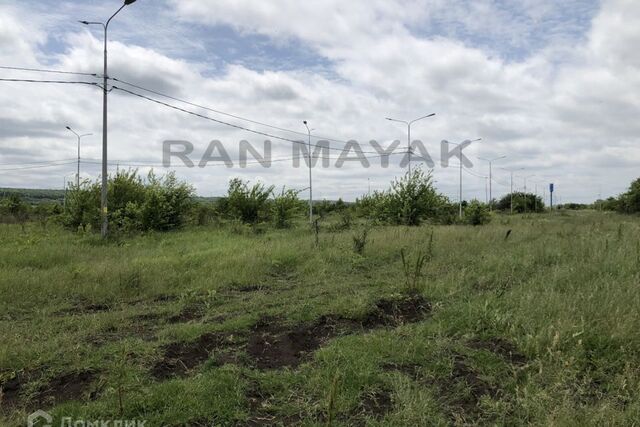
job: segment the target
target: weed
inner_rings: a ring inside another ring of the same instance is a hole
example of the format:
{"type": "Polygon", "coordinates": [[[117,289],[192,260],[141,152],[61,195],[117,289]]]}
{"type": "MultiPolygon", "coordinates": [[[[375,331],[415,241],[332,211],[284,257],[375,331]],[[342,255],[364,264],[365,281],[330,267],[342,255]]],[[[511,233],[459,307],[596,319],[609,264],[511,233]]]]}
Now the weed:
{"type": "Polygon", "coordinates": [[[327,410],[327,421],[326,426],[330,427],[333,425],[333,421],[335,417],[335,404],[338,390],[339,382],[339,378],[340,380],[339,374],[336,374],[333,379],[329,393],[328,399],[327,410]]]}
{"type": "Polygon", "coordinates": [[[368,235],[369,231],[369,227],[365,227],[356,234],[352,236],[353,244],[353,248],[354,252],[360,255],[363,255],[367,242],[368,235]]]}
{"type": "Polygon", "coordinates": [[[426,251],[420,250],[413,262],[407,255],[404,248],[401,249],[401,258],[403,266],[403,270],[405,277],[405,292],[411,295],[414,295],[422,293],[424,286],[423,277],[424,279],[424,274],[423,270],[426,264],[432,260],[433,256],[433,231],[431,233],[426,251]]]}

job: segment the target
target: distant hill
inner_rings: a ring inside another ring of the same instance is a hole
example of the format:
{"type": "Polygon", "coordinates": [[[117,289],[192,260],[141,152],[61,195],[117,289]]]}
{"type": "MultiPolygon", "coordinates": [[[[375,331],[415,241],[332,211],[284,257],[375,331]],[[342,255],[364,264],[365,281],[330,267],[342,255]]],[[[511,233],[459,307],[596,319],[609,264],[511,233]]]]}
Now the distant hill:
{"type": "Polygon", "coordinates": [[[50,203],[55,202],[62,203],[64,199],[64,190],[33,189],[0,188],[0,199],[8,196],[12,194],[18,194],[26,202],[31,204],[50,203]]]}

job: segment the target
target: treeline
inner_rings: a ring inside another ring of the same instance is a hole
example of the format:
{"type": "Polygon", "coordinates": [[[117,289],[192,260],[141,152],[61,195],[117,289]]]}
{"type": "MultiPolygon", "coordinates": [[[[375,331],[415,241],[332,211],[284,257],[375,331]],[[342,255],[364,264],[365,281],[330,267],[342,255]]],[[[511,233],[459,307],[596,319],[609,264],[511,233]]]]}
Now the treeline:
{"type": "MultiPolygon", "coordinates": [[[[126,233],[175,230],[187,225],[207,225],[226,222],[251,226],[271,226],[282,229],[291,227],[296,223],[305,223],[309,213],[308,202],[300,199],[297,191],[285,188],[279,189],[259,183],[252,184],[237,178],[230,180],[226,196],[211,201],[196,197],[193,187],[178,180],[173,172],[160,177],[152,172],[143,177],[136,170],[120,171],[108,178],[108,216],[111,233],[126,233]]],[[[361,197],[354,203],[322,201],[314,203],[314,217],[322,222],[329,217],[338,220],[334,227],[347,230],[355,219],[374,224],[417,226],[425,222],[441,224],[461,223],[479,225],[487,223],[491,219],[488,206],[477,201],[464,204],[464,220],[460,220],[458,204],[454,204],[435,189],[432,176],[417,169],[391,182],[389,189],[361,197]]],[[[71,185],[63,203],[31,205],[22,201],[16,193],[0,201],[0,221],[21,223],[38,218],[44,223],[53,222],[61,224],[68,229],[86,232],[99,230],[101,225],[101,181],[84,181],[79,186],[71,185]]]]}
{"type": "Polygon", "coordinates": [[[599,209],[609,211],[615,211],[626,214],[631,214],[640,213],[640,178],[639,178],[632,182],[627,192],[622,194],[617,197],[611,197],[605,200],[598,200],[591,206],[595,209],[599,209]]]}

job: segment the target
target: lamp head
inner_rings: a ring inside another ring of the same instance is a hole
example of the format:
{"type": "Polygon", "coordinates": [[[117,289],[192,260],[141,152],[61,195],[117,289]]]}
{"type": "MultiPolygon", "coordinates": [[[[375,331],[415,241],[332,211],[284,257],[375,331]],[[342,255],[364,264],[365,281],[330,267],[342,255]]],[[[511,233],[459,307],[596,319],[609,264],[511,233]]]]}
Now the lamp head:
{"type": "Polygon", "coordinates": [[[78,21],[81,23],[85,25],[89,25],[90,23],[87,21],[78,21]]]}
{"type": "Polygon", "coordinates": [[[132,4],[135,3],[136,0],[125,0],[124,4],[127,6],[132,4]]]}

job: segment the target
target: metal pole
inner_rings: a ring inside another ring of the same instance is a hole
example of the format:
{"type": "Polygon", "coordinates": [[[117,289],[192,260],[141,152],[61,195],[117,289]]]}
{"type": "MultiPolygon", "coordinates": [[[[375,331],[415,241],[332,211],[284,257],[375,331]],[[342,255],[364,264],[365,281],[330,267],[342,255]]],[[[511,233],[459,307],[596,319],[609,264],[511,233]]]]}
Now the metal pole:
{"type": "Polygon", "coordinates": [[[492,194],[492,165],[493,161],[489,162],[489,167],[490,171],[489,178],[489,198],[488,202],[490,209],[491,212],[492,210],[492,199],[493,201],[492,194]]]}
{"type": "Polygon", "coordinates": [[[101,207],[102,225],[101,232],[102,238],[106,238],[108,234],[108,207],[107,203],[108,187],[107,167],[108,143],[108,92],[107,88],[108,78],[108,53],[107,49],[108,23],[104,27],[104,64],[103,87],[103,125],[102,162],[102,175],[101,198],[101,207]]]}
{"type": "Polygon", "coordinates": [[[106,238],[108,234],[108,207],[107,203],[108,187],[108,172],[107,168],[108,162],[107,154],[108,140],[108,90],[107,86],[108,82],[108,28],[110,23],[119,12],[127,6],[134,3],[137,0],[125,0],[123,5],[104,23],[98,22],[79,21],[86,25],[102,25],[104,30],[104,60],[103,83],[103,126],[102,163],[101,209],[102,222],[101,233],[102,237],[106,238]]]}
{"type": "Polygon", "coordinates": [[[79,188],[80,174],[80,147],[81,139],[79,135],[78,134],[77,141],[77,146],[78,144],[77,150],[78,154],[77,155],[77,168],[76,183],[76,187],[79,188]]]}
{"type": "Polygon", "coordinates": [[[510,205],[511,215],[513,215],[513,172],[511,172],[511,181],[510,188],[511,186],[510,193],[510,205]]]}
{"type": "Polygon", "coordinates": [[[459,214],[461,220],[463,217],[463,208],[462,204],[463,190],[463,186],[462,182],[463,176],[463,168],[462,155],[460,159],[459,182],[459,187],[460,185],[459,192],[459,198],[460,196],[459,205],[459,214]]]}
{"type": "Polygon", "coordinates": [[[409,174],[411,174],[411,165],[412,157],[411,138],[411,122],[410,122],[407,124],[408,126],[408,170],[409,174]]]}
{"type": "Polygon", "coordinates": [[[309,210],[310,224],[313,225],[313,203],[312,180],[312,168],[311,145],[311,130],[308,125],[308,121],[303,121],[308,131],[308,156],[309,178],[309,210]]]}
{"type": "Polygon", "coordinates": [[[526,215],[527,211],[528,198],[527,191],[527,177],[524,177],[524,212],[526,215]]]}
{"type": "Polygon", "coordinates": [[[485,178],[485,199],[487,204],[489,204],[489,200],[488,185],[488,181],[487,183],[488,178],[486,176],[485,178]]]}
{"type": "Polygon", "coordinates": [[[407,121],[395,119],[387,117],[386,120],[406,124],[408,129],[407,135],[408,142],[407,146],[408,150],[408,170],[410,174],[411,172],[412,151],[411,144],[411,125],[416,122],[421,120],[435,116],[437,114],[433,113],[428,115],[421,117],[411,121],[407,121]]]}

